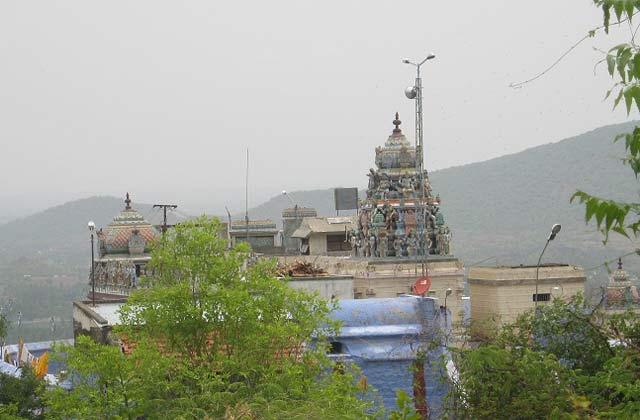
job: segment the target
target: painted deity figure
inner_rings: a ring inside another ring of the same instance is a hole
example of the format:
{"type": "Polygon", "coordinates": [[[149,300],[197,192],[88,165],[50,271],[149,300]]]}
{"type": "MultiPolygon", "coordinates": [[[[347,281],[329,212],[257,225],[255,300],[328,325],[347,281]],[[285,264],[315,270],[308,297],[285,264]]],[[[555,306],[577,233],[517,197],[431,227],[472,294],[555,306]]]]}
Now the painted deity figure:
{"type": "Polygon", "coordinates": [[[369,220],[368,221],[369,215],[367,211],[362,211],[359,216],[359,221],[358,226],[360,230],[366,234],[366,232],[368,228],[369,220]]]}
{"type": "Polygon", "coordinates": [[[357,240],[356,235],[356,231],[352,230],[350,235],[351,255],[353,257],[357,257],[358,255],[357,240]]]}
{"type": "Polygon", "coordinates": [[[439,207],[436,206],[434,209],[435,221],[435,226],[438,227],[442,227],[444,224],[445,223],[443,214],[440,212],[439,211],[439,207]]]}
{"type": "Polygon", "coordinates": [[[384,235],[380,238],[378,246],[378,253],[379,257],[384,258],[386,258],[388,253],[388,239],[386,235],[384,235]]]}
{"type": "Polygon", "coordinates": [[[383,212],[384,211],[380,208],[377,208],[374,216],[374,220],[373,221],[375,226],[385,225],[385,218],[383,212]]]}
{"type": "Polygon", "coordinates": [[[369,256],[377,257],[378,255],[378,253],[376,247],[376,237],[372,234],[371,234],[368,239],[368,243],[370,250],[370,254],[369,256]]]}
{"type": "Polygon", "coordinates": [[[363,256],[363,252],[362,241],[359,235],[356,238],[356,253],[357,257],[361,257],[363,256]]]}
{"type": "Polygon", "coordinates": [[[365,237],[364,240],[364,257],[367,258],[371,257],[371,251],[372,251],[370,243],[368,239],[368,238],[365,237]]]}
{"type": "Polygon", "coordinates": [[[404,256],[403,255],[402,251],[403,245],[403,241],[400,237],[396,237],[393,244],[395,252],[395,256],[398,257],[404,256]]]}
{"type": "Polygon", "coordinates": [[[444,231],[444,255],[449,255],[451,252],[450,243],[451,245],[451,233],[449,228],[445,226],[444,231]]]}
{"type": "Polygon", "coordinates": [[[410,233],[407,238],[406,243],[407,241],[407,251],[409,256],[411,257],[415,257],[417,252],[417,240],[416,236],[412,233],[410,233]]]}
{"type": "Polygon", "coordinates": [[[441,227],[441,229],[439,229],[437,234],[436,237],[436,254],[439,255],[445,255],[444,244],[445,239],[444,235],[444,231],[441,227]]]}
{"type": "Polygon", "coordinates": [[[435,235],[431,234],[428,234],[427,238],[428,250],[428,254],[434,254],[435,252],[435,245],[436,247],[435,239],[435,235]]]}
{"type": "Polygon", "coordinates": [[[399,220],[399,216],[397,211],[395,208],[391,208],[391,210],[387,218],[387,230],[393,230],[395,231],[397,227],[397,221],[399,220]]]}

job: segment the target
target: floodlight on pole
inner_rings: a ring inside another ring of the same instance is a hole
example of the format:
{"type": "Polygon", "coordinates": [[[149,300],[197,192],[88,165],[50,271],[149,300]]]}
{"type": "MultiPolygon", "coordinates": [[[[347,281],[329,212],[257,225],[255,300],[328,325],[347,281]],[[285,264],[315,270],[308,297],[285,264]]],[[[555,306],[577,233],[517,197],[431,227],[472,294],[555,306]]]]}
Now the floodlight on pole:
{"type": "Polygon", "coordinates": [[[554,224],[548,237],[544,247],[540,255],[536,266],[535,289],[535,293],[533,299],[535,308],[537,309],[539,298],[538,292],[539,270],[541,261],[544,254],[550,241],[554,240],[557,235],[561,229],[561,224],[554,224]]]}
{"type": "MultiPolygon", "coordinates": [[[[428,242],[425,237],[425,224],[424,203],[425,199],[424,192],[424,163],[423,140],[423,98],[422,91],[421,66],[429,60],[435,58],[435,54],[431,53],[421,61],[416,63],[406,58],[402,60],[404,64],[408,64],[416,67],[416,77],[414,86],[409,87],[405,89],[405,94],[408,99],[415,99],[415,144],[417,157],[416,162],[417,169],[420,179],[420,188],[421,192],[420,203],[416,210],[420,209],[421,216],[418,219],[418,228],[420,237],[424,239],[423,243],[426,245],[428,242]]],[[[428,253],[428,249],[425,249],[423,253],[425,259],[428,253]]],[[[423,261],[423,276],[426,264],[423,261]]]]}

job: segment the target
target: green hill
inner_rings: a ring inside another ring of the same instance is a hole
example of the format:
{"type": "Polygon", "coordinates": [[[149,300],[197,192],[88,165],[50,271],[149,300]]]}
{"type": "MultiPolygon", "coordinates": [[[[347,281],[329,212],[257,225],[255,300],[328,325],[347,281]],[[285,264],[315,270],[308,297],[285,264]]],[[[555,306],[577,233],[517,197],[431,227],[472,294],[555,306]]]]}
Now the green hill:
{"type": "MultiPolygon", "coordinates": [[[[50,208],[46,210],[27,217],[10,222],[0,226],[0,266],[22,257],[38,258],[57,263],[62,263],[68,266],[80,266],[88,268],[90,259],[90,237],[87,228],[87,222],[93,220],[98,228],[106,226],[124,208],[123,199],[105,196],[98,196],[74,201],[50,208]]],[[[153,209],[151,204],[133,203],[133,207],[153,224],[160,224],[162,215],[160,209],[153,209]]],[[[168,224],[174,223],[178,219],[185,219],[180,213],[169,213],[168,218],[168,224]]]]}
{"type": "MultiPolygon", "coordinates": [[[[623,144],[611,144],[617,133],[629,131],[633,123],[605,127],[571,138],[487,161],[436,171],[430,174],[434,190],[441,195],[443,213],[453,232],[453,252],[464,261],[467,267],[484,260],[489,264],[535,264],[552,224],[561,222],[563,229],[545,253],[545,261],[565,262],[589,268],[601,266],[588,272],[591,287],[606,281],[607,274],[601,263],[632,251],[638,246],[635,242],[615,237],[605,246],[593,225],[585,226],[583,206],[569,204],[569,198],[578,188],[602,196],[628,200],[637,199],[638,185],[631,170],[619,163],[624,150],[623,144]]],[[[21,309],[25,320],[38,320],[42,325],[30,337],[46,338],[50,335],[69,336],[71,306],[64,312],[70,296],[81,296],[86,285],[90,254],[87,221],[94,220],[98,227],[105,226],[123,207],[122,199],[110,197],[93,197],[67,203],[16,221],[0,225],[0,306],[10,302],[14,312],[21,309]],[[56,333],[48,332],[47,317],[49,313],[61,319],[61,326],[56,333]]],[[[333,189],[290,192],[287,196],[279,195],[250,210],[250,219],[268,218],[280,223],[281,211],[293,203],[317,209],[320,216],[334,215],[333,189]]],[[[161,213],[147,204],[134,203],[134,207],[152,223],[160,224],[161,213]]],[[[640,270],[640,258],[632,256],[625,259],[625,266],[632,274],[640,270]]]]}
{"type": "MultiPolygon", "coordinates": [[[[552,223],[562,223],[563,229],[548,251],[545,258],[592,267],[610,258],[632,251],[637,246],[632,242],[615,237],[603,248],[602,236],[597,233],[593,225],[586,226],[584,222],[584,207],[568,203],[571,196],[578,188],[604,197],[633,201],[637,196],[638,185],[631,170],[620,163],[620,157],[624,155],[624,147],[621,143],[611,144],[615,135],[629,130],[633,125],[629,123],[600,128],[576,137],[526,150],[519,153],[483,162],[437,171],[431,175],[432,183],[443,199],[443,209],[455,234],[455,252],[464,258],[468,264],[494,255],[500,263],[535,263],[552,223]]],[[[629,258],[628,263],[634,267],[639,267],[634,258],[629,258]]]]}
{"type": "MultiPolygon", "coordinates": [[[[545,259],[576,264],[589,268],[634,250],[635,243],[615,237],[605,246],[593,225],[585,226],[583,206],[568,203],[571,196],[578,188],[602,196],[632,201],[637,195],[637,183],[630,169],[620,164],[620,158],[624,153],[624,145],[611,143],[615,135],[629,130],[634,124],[627,123],[603,127],[575,137],[487,161],[436,171],[430,174],[434,190],[439,193],[443,201],[442,208],[453,233],[453,250],[468,266],[491,257],[487,264],[530,264],[536,262],[549,230],[554,223],[561,223],[564,228],[545,255],[545,259]]],[[[288,193],[293,202],[303,206],[315,207],[320,215],[333,215],[333,189],[288,193]]],[[[276,196],[267,202],[250,210],[250,218],[268,218],[278,221],[283,208],[292,206],[286,196],[276,196]]],[[[625,263],[630,270],[640,270],[640,265],[635,258],[626,258],[625,263]]]]}
{"type": "MultiPolygon", "coordinates": [[[[550,259],[574,263],[589,267],[634,249],[635,243],[614,237],[606,247],[602,247],[602,239],[593,226],[585,226],[583,219],[583,207],[569,204],[569,197],[578,189],[613,198],[631,200],[637,197],[637,182],[629,169],[619,163],[619,159],[624,153],[623,144],[611,144],[614,136],[629,129],[632,123],[605,127],[571,138],[487,161],[436,171],[430,174],[434,190],[442,196],[444,214],[454,234],[454,252],[468,264],[493,256],[498,263],[534,263],[552,223],[561,223],[564,229],[547,252],[550,259]]],[[[114,197],[93,197],[64,204],[16,221],[0,225],[0,266],[21,257],[38,258],[66,266],[85,267],[89,257],[87,221],[94,220],[97,226],[104,226],[123,208],[122,200],[114,197]]],[[[281,211],[293,203],[316,208],[321,216],[334,215],[333,189],[289,192],[288,196],[279,195],[250,210],[251,219],[268,218],[280,223],[281,211]]],[[[160,214],[149,205],[136,203],[135,207],[152,222],[160,223],[160,214]]],[[[633,258],[627,262],[635,267],[633,258]]]]}

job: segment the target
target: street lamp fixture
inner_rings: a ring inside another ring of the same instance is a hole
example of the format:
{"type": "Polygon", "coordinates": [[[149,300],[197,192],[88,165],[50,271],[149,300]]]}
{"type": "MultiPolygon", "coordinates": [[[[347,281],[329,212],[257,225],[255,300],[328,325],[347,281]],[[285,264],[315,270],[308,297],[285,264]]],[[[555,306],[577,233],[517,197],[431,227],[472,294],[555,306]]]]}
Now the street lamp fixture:
{"type": "Polygon", "coordinates": [[[536,266],[535,290],[534,301],[534,305],[537,310],[539,297],[538,292],[539,270],[541,261],[544,253],[549,245],[550,241],[554,240],[557,235],[561,229],[561,224],[554,224],[548,237],[544,247],[541,253],[536,266]]]}
{"type": "Polygon", "coordinates": [[[95,307],[95,269],[94,246],[95,223],[92,221],[88,221],[88,228],[90,233],[91,253],[91,271],[92,297],[92,306],[95,307]]]}

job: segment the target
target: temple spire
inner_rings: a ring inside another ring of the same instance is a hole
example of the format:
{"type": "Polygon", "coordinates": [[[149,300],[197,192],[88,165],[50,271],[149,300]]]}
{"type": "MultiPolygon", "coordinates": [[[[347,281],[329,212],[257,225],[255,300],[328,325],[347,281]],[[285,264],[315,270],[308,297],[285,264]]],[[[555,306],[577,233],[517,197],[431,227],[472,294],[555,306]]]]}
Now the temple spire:
{"type": "Polygon", "coordinates": [[[131,202],[130,195],[127,191],[126,196],[125,203],[126,205],[125,210],[131,210],[131,202]]]}
{"type": "Polygon", "coordinates": [[[399,118],[399,114],[397,111],[395,114],[395,119],[392,123],[396,126],[395,127],[393,131],[394,134],[399,134],[402,132],[400,128],[398,127],[400,126],[402,122],[399,118]]]}

